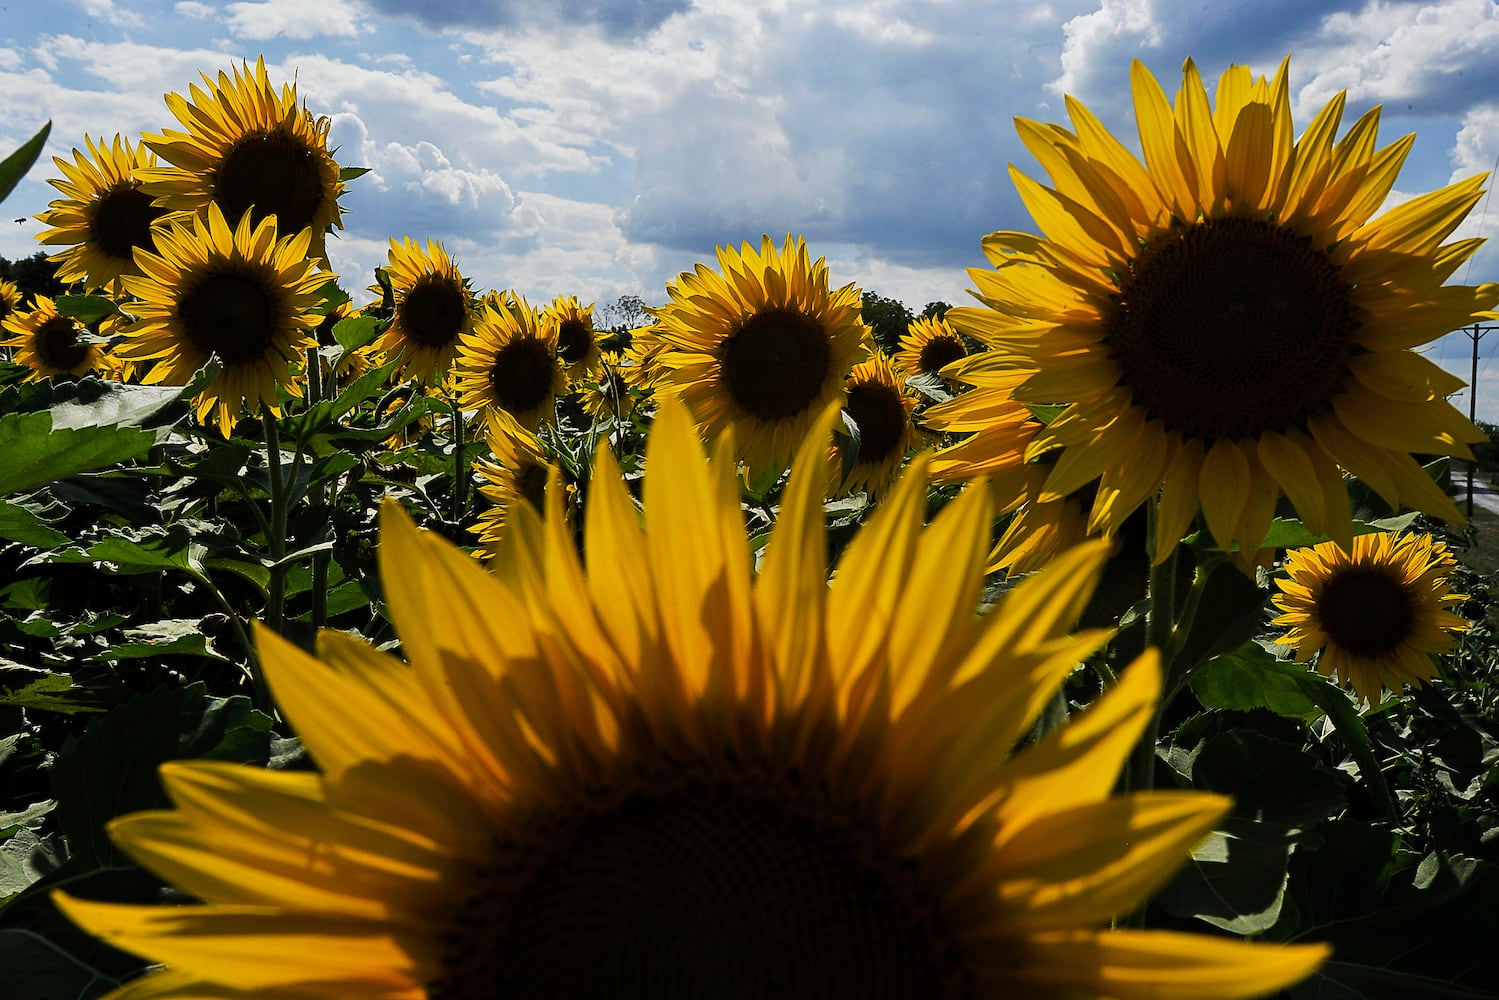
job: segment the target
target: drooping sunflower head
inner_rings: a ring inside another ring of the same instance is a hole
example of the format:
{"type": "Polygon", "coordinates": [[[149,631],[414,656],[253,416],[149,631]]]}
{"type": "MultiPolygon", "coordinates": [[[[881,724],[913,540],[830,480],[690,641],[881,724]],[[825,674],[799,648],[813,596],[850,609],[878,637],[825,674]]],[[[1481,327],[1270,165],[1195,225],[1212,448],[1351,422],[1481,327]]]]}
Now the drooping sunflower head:
{"type": "Polygon", "coordinates": [[[632,360],[619,352],[604,352],[592,377],[585,379],[578,388],[579,402],[585,412],[595,421],[610,419],[625,419],[635,411],[636,399],[630,379],[632,360]]]}
{"type": "Polygon", "coordinates": [[[1449,651],[1456,645],[1452,632],[1468,629],[1471,624],[1449,609],[1466,598],[1451,591],[1450,578],[1457,562],[1445,545],[1428,534],[1382,532],[1356,535],[1347,551],[1333,541],[1290,551],[1272,603],[1282,612],[1273,622],[1289,629],[1274,642],[1293,647],[1298,663],[1317,655],[1317,670],[1349,686],[1366,702],[1379,703],[1382,687],[1398,694],[1407,683],[1418,687],[1438,675],[1434,655],[1449,651]]]}
{"type": "Polygon", "coordinates": [[[667,347],[658,358],[657,394],[680,397],[710,441],[732,426],[750,479],[784,470],[817,414],[840,397],[849,370],[866,356],[868,332],[860,317],[860,291],[852,284],[830,291],[825,259],[810,262],[805,240],[788,236],[779,251],[767,235],[758,250],[746,242],[738,251],[726,245],[717,249],[719,271],[702,264],[666,286],[671,302],[648,311],[657,320],[657,336],[667,347]]]}
{"type": "Polygon", "coordinates": [[[329,228],[342,228],[339,198],[344,188],[338,165],[327,147],[331,120],[325,116],[314,117],[298,100],[295,84],[283,84],[279,91],[270,80],[261,56],[252,70],[245,62],[230,75],[220,71],[216,80],[203,73],[206,89],[190,85],[190,100],[175,92],[165,95],[166,105],[186,131],[169,130],[142,135],[143,142],[170,166],[137,169],[143,190],[168,212],[200,214],[211,204],[217,205],[225,218],[236,221],[249,211],[255,223],[275,215],[280,233],[311,232],[310,250],[320,261],[326,259],[325,240],[329,228]]]}
{"type": "Polygon", "coordinates": [[[136,171],[155,166],[156,158],[147,147],[116,135],[111,147],[85,136],[88,153],[73,149],[73,163],[53,157],[64,178],[48,182],[67,197],[55,200],[37,218],[50,228],[38,234],[37,240],[44,245],[69,247],[48,258],[58,265],[56,277],[65,283],[80,282],[91,288],[103,287],[125,274],[139,274],[134,258],[135,249],[153,250],[152,227],[165,213],[142,188],[136,171]]]}
{"type": "Polygon", "coordinates": [[[922,374],[939,375],[946,366],[967,356],[967,348],[958,334],[945,319],[930,317],[918,317],[910,322],[907,333],[899,339],[899,349],[894,358],[895,371],[903,380],[922,374]]]}
{"type": "Polygon", "coordinates": [[[375,345],[386,356],[402,358],[401,370],[429,385],[441,382],[458,350],[461,339],[473,328],[474,315],[473,298],[467,282],[439,240],[430,239],[425,250],[407,236],[399,244],[391,238],[387,271],[394,296],[395,312],[390,325],[375,345]]]}
{"type": "Polygon", "coordinates": [[[536,516],[545,516],[545,494],[548,481],[556,464],[539,438],[506,413],[501,411],[492,418],[487,440],[494,460],[482,459],[473,463],[473,469],[480,477],[479,492],[490,504],[468,530],[477,537],[481,558],[491,558],[502,549],[501,541],[517,504],[526,504],[536,516]]]}
{"type": "Polygon", "coordinates": [[[946,316],[958,328],[1036,370],[1015,392],[1022,401],[1067,407],[1034,442],[1034,452],[1061,449],[1045,494],[1060,497],[1098,479],[1092,519],[1109,532],[1158,489],[1162,491],[1158,560],[1170,552],[1200,509],[1218,545],[1248,553],[1258,548],[1282,493],[1309,527],[1348,544],[1352,524],[1341,467],[1364,480],[1388,501],[1460,522],[1457,508],[1418,466],[1412,454],[1468,455],[1467,443],[1483,438],[1444,398],[1463,383],[1410,349],[1461,326],[1499,301],[1499,285],[1444,285],[1478,245],[1473,239],[1444,243],[1481,194],[1481,178],[1462,181],[1371,218],[1390,191],[1413,137],[1377,147],[1378,108],[1363,116],[1337,139],[1345,97],[1339,95],[1294,139],[1286,62],[1269,81],[1234,65],[1219,80],[1215,104],[1190,60],[1173,105],[1147,70],[1137,62],[1132,80],[1144,162],[1137,160],[1080,104],[1068,98],[1072,129],[1019,120],[1020,137],[1050,176],[1049,187],[1012,170],[1012,177],[1044,236],[996,232],[983,241],[996,270],[971,272],[985,307],[952,309],[946,316]]]}
{"type": "Polygon", "coordinates": [[[912,422],[912,415],[917,402],[898,379],[890,360],[877,352],[867,360],[855,365],[846,382],[844,410],[859,429],[857,449],[845,477],[843,451],[853,447],[852,439],[839,437],[835,450],[833,489],[840,494],[867,491],[872,499],[877,499],[892,485],[909,450],[916,444],[918,433],[912,422]]]}
{"type": "Polygon", "coordinates": [[[216,204],[205,215],[170,224],[158,237],[158,252],[137,251],[141,275],[124,277],[125,289],[138,300],[130,305],[139,320],[123,331],[128,339],[113,352],[124,361],[155,361],[144,382],[183,386],[212,357],[221,365],[221,371],[193,403],[199,421],[212,419],[227,437],[248,402],[279,414],[278,391],[301,395],[293,370],[301,364],[304,350],[316,344],[312,334],[319,322],[320,288],[332,277],[307,257],[311,231],[278,237],[275,218],[266,217],[255,223],[247,213],[232,231],[216,204]]]}
{"type": "Polygon", "coordinates": [[[31,369],[24,381],[35,381],[65,375],[79,376],[92,371],[101,372],[109,367],[100,342],[84,325],[72,317],[60,315],[53,299],[36,294],[32,310],[12,312],[3,320],[3,329],[9,336],[0,346],[12,348],[14,362],[31,369]]]}
{"type": "Polygon", "coordinates": [[[460,342],[453,375],[454,389],[465,409],[478,411],[492,431],[499,432],[496,414],[503,410],[529,431],[555,420],[556,398],[566,392],[566,373],[558,356],[557,326],[549,313],[533,309],[523,297],[498,297],[477,313],[472,331],[460,342]]]}
{"type": "Polygon", "coordinates": [[[666,403],[648,442],[643,519],[606,446],[598,451],[585,517],[586,561],[560,515],[561,491],[549,491],[544,519],[519,504],[489,574],[461,552],[388,509],[380,545],[382,581],[409,666],[335,631],[322,634],[318,658],[262,629],[258,652],[281,708],[321,771],[275,771],[206,761],[168,765],[162,777],[176,809],[117,819],[109,832],[127,852],[202,901],[168,910],[53,897],[71,918],[113,943],[166,965],[127,987],[133,999],[170,995],[371,996],[457,1000],[494,997],[1071,997],[1160,998],[1160,985],[1203,999],[1263,995],[1308,974],[1325,948],[1266,946],[1189,934],[1107,929],[1166,879],[1228,807],[1221,797],[1173,790],[1114,796],[1116,774],[1151,715],[1161,682],[1153,655],[1123,670],[1117,686],[1067,725],[1013,752],[1065,676],[1108,636],[1069,633],[1096,582],[1102,548],[1076,548],[977,618],[989,508],[984,490],[970,490],[924,529],[925,476],[910,474],[844,553],[830,586],[821,504],[831,410],[812,427],[757,573],[744,530],[731,443],[725,437],[707,460],[686,413],[666,403]]]}
{"type": "Polygon", "coordinates": [[[575,295],[557,297],[545,308],[557,328],[559,358],[563,364],[570,380],[576,381],[587,378],[597,371],[601,356],[599,338],[593,324],[593,304],[581,305],[575,295]]]}

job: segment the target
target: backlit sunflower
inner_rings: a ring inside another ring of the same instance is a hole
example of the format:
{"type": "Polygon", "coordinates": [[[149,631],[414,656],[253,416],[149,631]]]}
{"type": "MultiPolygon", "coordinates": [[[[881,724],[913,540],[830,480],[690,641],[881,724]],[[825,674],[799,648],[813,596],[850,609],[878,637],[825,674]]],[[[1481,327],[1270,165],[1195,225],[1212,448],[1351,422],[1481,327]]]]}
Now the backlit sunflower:
{"type": "Polygon", "coordinates": [[[278,387],[300,397],[300,389],[290,370],[316,342],[311,335],[321,320],[319,289],[332,277],[308,259],[310,230],[278,238],[275,218],[267,217],[255,224],[247,213],[232,232],[217,205],[211,205],[206,215],[193,217],[187,225],[173,222],[157,238],[158,252],[137,251],[137,260],[143,275],[124,277],[125,289],[139,300],[129,307],[140,319],[124,330],[129,339],[114,349],[115,356],[125,361],[156,361],[142,381],[148,384],[185,385],[212,356],[222,366],[219,374],[193,402],[199,422],[213,421],[227,437],[248,401],[279,415],[278,387]]]}
{"type": "Polygon", "coordinates": [[[15,282],[0,278],[0,323],[20,308],[23,297],[21,290],[15,282]]]}
{"type": "Polygon", "coordinates": [[[967,349],[957,332],[942,318],[919,317],[908,323],[908,333],[900,338],[898,351],[894,357],[895,370],[903,381],[921,374],[939,375],[944,367],[967,356],[967,349]]]}
{"type": "Polygon", "coordinates": [[[72,163],[55,156],[53,161],[65,177],[48,181],[67,198],[50,201],[49,209],[36,217],[49,228],[36,236],[40,243],[51,246],[60,245],[69,247],[48,259],[58,264],[57,279],[65,283],[80,282],[91,288],[103,287],[124,274],[140,274],[132,256],[137,248],[153,250],[151,227],[164,213],[142,189],[136,171],[154,166],[156,159],[144,145],[136,145],[116,134],[112,146],[97,145],[86,135],[87,155],[75,148],[72,163]]]}
{"type": "Polygon", "coordinates": [[[395,311],[391,324],[374,345],[381,354],[402,359],[401,370],[429,385],[441,382],[457,352],[461,338],[472,329],[474,316],[472,297],[466,281],[438,239],[429,239],[425,251],[407,236],[399,244],[391,238],[387,271],[394,295],[395,311]]]}
{"type": "MultiPolygon", "coordinates": [[[[1173,107],[1143,65],[1133,66],[1133,93],[1145,163],[1138,162],[1080,103],[1067,99],[1073,129],[1018,120],[1019,135],[1052,179],[1048,188],[1013,170],[1013,181],[1045,236],[1000,231],[983,240],[995,270],[970,272],[986,308],[953,308],[946,317],[957,328],[1036,370],[1015,392],[1021,401],[1067,407],[1031,445],[1031,455],[1060,449],[1043,497],[1060,497],[1098,479],[1091,527],[1107,533],[1161,489],[1157,560],[1167,556],[1200,508],[1213,537],[1224,548],[1258,549],[1282,491],[1310,529],[1349,543],[1352,521],[1340,466],[1368,483],[1392,506],[1405,504],[1454,522],[1463,518],[1411,453],[1462,455],[1484,436],[1443,399],[1463,383],[1410,349],[1468,323],[1499,300],[1499,285],[1443,285],[1478,247],[1477,239],[1442,244],[1482,194],[1478,177],[1408,201],[1371,220],[1389,193],[1413,136],[1376,149],[1377,108],[1335,140],[1345,100],[1339,93],[1293,141],[1286,62],[1269,82],[1236,65],[1221,76],[1214,108],[1190,60],[1173,107]]],[[[957,413],[972,405],[966,396],[946,405],[957,413]]]]}
{"type": "Polygon", "coordinates": [[[598,334],[593,327],[593,303],[581,306],[576,296],[558,296],[545,308],[558,330],[558,355],[571,381],[579,381],[587,378],[597,371],[601,357],[598,334]]]}
{"type": "Polygon", "coordinates": [[[1282,613],[1272,621],[1289,629],[1274,642],[1293,647],[1298,663],[1317,655],[1317,671],[1352,688],[1365,702],[1379,703],[1382,686],[1398,694],[1406,683],[1418,687],[1438,675],[1433,655],[1448,652],[1456,645],[1452,630],[1466,630],[1471,624],[1448,609],[1466,598],[1451,592],[1449,581],[1457,562],[1443,543],[1425,534],[1372,533],[1355,536],[1348,551],[1331,542],[1288,551],[1285,567],[1288,577],[1276,580],[1280,591],[1271,600],[1282,613]]]}
{"type": "Polygon", "coordinates": [[[230,75],[220,72],[216,81],[202,73],[207,90],[191,84],[190,100],[175,92],[163,95],[167,106],[185,130],[143,134],[142,141],[170,166],[137,168],[135,175],[157,204],[170,212],[203,213],[210,203],[218,206],[226,219],[237,220],[250,211],[256,223],[274,214],[280,233],[311,231],[310,251],[320,260],[326,260],[325,237],[329,228],[342,228],[339,198],[344,189],[339,168],[328,148],[329,117],[314,117],[297,99],[296,85],[284,84],[279,92],[269,79],[262,56],[252,70],[245,62],[230,75]]]}
{"type": "Polygon", "coordinates": [[[337,632],[323,632],[317,659],[262,628],[258,652],[281,708],[321,771],[278,771],[207,761],[170,764],[161,773],[175,808],[114,820],[110,835],[135,858],[201,901],[167,908],[53,898],[84,928],[165,966],[109,995],[115,1000],[186,996],[448,1000],[499,997],[1243,997],[1263,995],[1310,973],[1327,953],[1322,946],[1279,947],[1192,934],[1106,929],[1163,882],[1228,808],[1223,797],[1171,790],[1112,796],[1118,770],[1152,713],[1161,680],[1153,655],[1124,670],[1113,689],[1067,725],[1011,754],[1063,678],[1108,636],[1067,633],[1095,586],[1102,548],[1076,548],[978,619],[988,495],[971,489],[924,530],[925,476],[912,473],[849,546],[829,586],[821,500],[830,411],[802,448],[758,575],[744,534],[732,444],[725,436],[708,462],[684,412],[666,406],[648,444],[642,520],[607,447],[599,449],[586,514],[586,564],[549,489],[544,520],[520,505],[490,573],[389,506],[380,549],[382,582],[410,666],[337,632]]]}
{"type": "Polygon", "coordinates": [[[490,504],[468,530],[477,537],[481,557],[490,558],[501,550],[501,542],[516,505],[527,504],[539,516],[545,511],[545,490],[550,472],[554,464],[541,441],[507,414],[500,412],[495,418],[495,431],[488,435],[488,443],[495,460],[477,460],[472,467],[482,480],[478,490],[490,504]]]}
{"type": "Polygon", "coordinates": [[[493,434],[500,431],[496,415],[503,410],[529,431],[555,420],[555,399],[566,392],[566,374],[557,356],[557,326],[550,315],[533,309],[524,298],[500,298],[491,301],[477,314],[472,331],[461,341],[453,373],[454,389],[464,410],[477,410],[493,434]]]}
{"type": "Polygon", "coordinates": [[[42,295],[35,295],[32,310],[13,312],[3,320],[3,328],[10,336],[0,346],[13,348],[13,362],[31,369],[24,381],[36,381],[61,375],[81,376],[91,371],[103,371],[109,367],[101,345],[78,320],[58,313],[54,300],[42,295]]]}
{"type": "Polygon", "coordinates": [[[658,397],[674,396],[685,402],[699,427],[711,442],[731,426],[750,481],[783,471],[819,412],[842,395],[844,382],[852,367],[867,355],[867,330],[860,317],[860,292],[852,283],[830,292],[825,259],[810,262],[805,240],[788,235],[780,251],[766,235],[758,251],[746,242],[739,251],[727,246],[717,248],[718,272],[701,263],[666,286],[671,302],[646,311],[657,319],[656,336],[666,345],[655,386],[658,397]]]}
{"type": "Polygon", "coordinates": [[[602,355],[597,370],[578,387],[579,402],[585,412],[595,421],[615,418],[622,419],[629,417],[635,410],[636,398],[631,389],[629,378],[630,359],[616,352],[607,352],[602,355]]]}
{"type": "Polygon", "coordinates": [[[854,366],[846,382],[844,409],[859,428],[859,444],[846,478],[841,478],[843,461],[837,452],[852,445],[851,439],[838,436],[834,456],[833,490],[839,494],[866,491],[872,500],[882,496],[895,480],[907,453],[918,442],[911,416],[917,402],[898,379],[889,358],[878,352],[854,366]]]}

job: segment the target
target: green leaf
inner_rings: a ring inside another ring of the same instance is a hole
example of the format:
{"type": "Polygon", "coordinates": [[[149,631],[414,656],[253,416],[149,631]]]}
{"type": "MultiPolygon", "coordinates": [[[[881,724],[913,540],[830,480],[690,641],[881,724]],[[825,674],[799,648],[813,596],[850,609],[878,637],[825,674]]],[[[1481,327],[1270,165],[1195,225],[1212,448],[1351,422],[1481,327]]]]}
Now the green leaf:
{"type": "Polygon", "coordinates": [[[153,658],[168,655],[191,655],[228,663],[233,661],[211,648],[201,619],[168,619],[124,630],[125,642],[114,644],[101,655],[102,659],[114,661],[126,659],[153,658]]]}
{"type": "Polygon", "coordinates": [[[839,412],[842,433],[835,435],[834,439],[837,444],[840,457],[840,482],[846,483],[857,464],[862,440],[862,432],[857,422],[847,408],[839,412]],[[841,440],[845,436],[847,440],[841,440]]]}
{"type": "Polygon", "coordinates": [[[1196,918],[1238,935],[1259,934],[1274,926],[1280,915],[1284,900],[1290,845],[1282,833],[1253,822],[1229,820],[1190,853],[1190,861],[1157,896],[1157,904],[1174,916],[1196,918]]]}
{"type": "Polygon", "coordinates": [[[1282,716],[1309,720],[1323,714],[1318,705],[1304,690],[1303,682],[1308,670],[1305,666],[1278,660],[1258,643],[1248,642],[1233,652],[1222,655],[1200,667],[1191,677],[1190,686],[1203,707],[1247,712],[1263,708],[1282,716]]]}
{"type": "Polygon", "coordinates": [[[0,665],[0,705],[56,712],[66,714],[103,711],[113,699],[104,698],[97,690],[76,687],[69,675],[16,664],[0,665]]]}
{"type": "Polygon", "coordinates": [[[373,341],[380,331],[380,321],[372,316],[357,316],[340,319],[333,327],[333,335],[336,341],[346,352],[355,350],[373,341]]]}
{"type": "Polygon", "coordinates": [[[1264,606],[1269,594],[1231,563],[1220,562],[1209,571],[1201,598],[1198,611],[1182,644],[1175,654],[1171,667],[1173,673],[1179,675],[1220,654],[1236,649],[1253,637],[1261,627],[1264,606]]]}
{"type": "Polygon", "coordinates": [[[34,136],[15,151],[0,162],[0,201],[4,200],[34,164],[43,149],[50,134],[52,123],[50,118],[34,136]]]}
{"type": "Polygon", "coordinates": [[[53,528],[29,508],[6,500],[0,500],[0,537],[41,549],[52,549],[66,544],[72,539],[53,528]]]}
{"type": "Polygon", "coordinates": [[[939,375],[934,373],[919,373],[907,379],[906,385],[932,400],[936,402],[945,402],[955,398],[951,384],[939,375]]]}
{"type": "Polygon", "coordinates": [[[203,560],[208,550],[181,521],[166,528],[152,526],[102,538],[87,545],[47,553],[35,558],[35,562],[58,564],[78,564],[99,563],[101,570],[112,575],[133,575],[169,570],[181,570],[196,576],[206,575],[203,560]]]}
{"type": "MultiPolygon", "coordinates": [[[[1332,540],[1332,535],[1312,533],[1300,520],[1293,518],[1275,518],[1260,546],[1264,548],[1300,548],[1324,543],[1332,540]]],[[[1384,531],[1399,531],[1408,529],[1419,516],[1419,512],[1411,512],[1401,515],[1381,518],[1371,521],[1353,520],[1352,525],[1352,535],[1358,535],[1384,531]]]]}
{"type": "Polygon", "coordinates": [[[371,168],[366,167],[348,166],[341,166],[339,172],[339,181],[344,182],[355,179],[369,172],[371,168]]]}
{"type": "Polygon", "coordinates": [[[0,416],[0,454],[6,457],[0,465],[0,495],[20,492],[82,472],[127,461],[145,453],[157,440],[154,432],[128,427],[96,427],[55,429],[49,412],[0,416]]]}
{"type": "Polygon", "coordinates": [[[120,309],[113,299],[99,295],[60,295],[55,301],[58,314],[73,318],[87,326],[91,326],[108,316],[120,314],[120,309]]]}

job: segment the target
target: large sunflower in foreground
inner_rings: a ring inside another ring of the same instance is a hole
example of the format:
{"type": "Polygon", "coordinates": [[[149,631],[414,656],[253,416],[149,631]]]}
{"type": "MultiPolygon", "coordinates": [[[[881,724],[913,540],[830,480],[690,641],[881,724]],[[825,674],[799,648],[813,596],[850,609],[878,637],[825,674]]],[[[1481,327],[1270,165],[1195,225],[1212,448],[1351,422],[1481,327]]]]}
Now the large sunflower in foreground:
{"type": "Polygon", "coordinates": [[[717,248],[718,272],[702,264],[666,286],[671,302],[646,311],[656,318],[655,337],[667,347],[657,358],[656,394],[683,399],[709,441],[732,427],[750,481],[783,471],[819,413],[842,395],[845,379],[854,365],[865,358],[867,330],[860,317],[861,293],[852,283],[830,291],[825,259],[810,262],[805,240],[788,235],[781,250],[765,235],[758,251],[747,242],[737,251],[727,246],[717,248]]]}
{"type": "Polygon", "coordinates": [[[1141,903],[1226,811],[1224,798],[1175,790],[1111,796],[1119,769],[1152,713],[1161,682],[1153,655],[1124,670],[1117,686],[1069,724],[1011,754],[1063,678],[1107,636],[1067,633],[1095,585],[1102,548],[1075,548],[980,619],[981,555],[990,514],[983,490],[969,491],[924,531],[925,476],[912,473],[851,544],[829,586],[821,501],[830,417],[817,424],[801,452],[758,574],[745,536],[730,440],[707,462],[684,413],[665,406],[648,444],[643,522],[606,446],[599,449],[586,513],[587,561],[581,561],[552,488],[544,520],[518,505],[494,574],[392,509],[383,520],[380,573],[409,666],[335,631],[323,632],[317,659],[262,629],[258,651],[277,700],[321,772],[276,771],[207,761],[167,765],[162,776],[176,808],[114,820],[109,832],[129,854],[201,901],[167,908],[54,898],[69,916],[106,940],[165,965],[111,996],[444,999],[501,997],[1243,997],[1265,994],[1309,974],[1326,948],[1262,946],[1198,934],[1107,930],[1108,919],[1141,903]]]}
{"type": "Polygon", "coordinates": [[[210,203],[218,206],[225,217],[234,221],[250,211],[256,223],[273,214],[282,233],[312,232],[310,250],[320,260],[326,260],[325,239],[328,229],[342,227],[339,199],[344,187],[339,168],[328,148],[330,118],[315,117],[298,100],[295,85],[284,84],[279,91],[269,79],[262,56],[252,70],[247,63],[214,79],[202,74],[207,90],[191,84],[190,100],[175,92],[164,95],[166,105],[186,131],[168,130],[143,134],[142,141],[170,166],[136,169],[143,190],[167,211],[201,214],[210,203]]]}
{"type": "Polygon", "coordinates": [[[124,331],[129,339],[113,351],[120,361],[156,361],[142,381],[149,384],[185,385],[213,357],[222,369],[193,402],[198,421],[207,423],[210,417],[227,437],[248,401],[279,415],[278,386],[301,396],[291,368],[301,363],[304,351],[316,343],[311,334],[323,317],[314,311],[322,301],[319,290],[333,276],[319,271],[308,257],[310,230],[278,238],[275,218],[267,217],[255,224],[247,213],[232,232],[216,204],[203,216],[193,217],[187,225],[172,222],[158,237],[158,252],[137,251],[141,275],[124,277],[125,289],[139,300],[128,307],[140,318],[124,331]]]}
{"type": "Polygon", "coordinates": [[[64,375],[80,376],[91,371],[101,372],[111,368],[100,343],[91,339],[88,329],[76,319],[59,314],[53,299],[37,294],[32,310],[9,314],[3,321],[3,330],[10,335],[0,346],[14,349],[13,362],[31,369],[24,381],[32,381],[64,375]]]}
{"type": "Polygon", "coordinates": [[[503,433],[501,414],[506,414],[530,431],[555,420],[556,398],[566,392],[567,375],[558,358],[557,326],[553,315],[533,309],[524,298],[500,297],[491,298],[477,316],[472,331],[462,339],[453,372],[453,385],[465,410],[477,410],[491,433],[503,433]]]}
{"type": "MultiPolygon", "coordinates": [[[[1011,170],[1022,197],[1045,236],[998,232],[983,241],[995,271],[970,271],[985,308],[955,308],[946,314],[952,325],[1036,370],[1015,392],[1030,404],[1066,404],[1066,410],[1031,444],[1030,457],[1060,449],[1044,495],[1058,498],[1098,479],[1091,527],[1109,533],[1160,488],[1157,559],[1165,558],[1199,510],[1222,548],[1258,549],[1282,491],[1310,529],[1350,542],[1350,506],[1340,467],[1365,481],[1393,506],[1404,504],[1451,521],[1463,520],[1455,506],[1412,457],[1413,452],[1462,456],[1483,436],[1443,398],[1463,383],[1410,349],[1466,324],[1499,301],[1499,285],[1444,286],[1480,241],[1444,242],[1481,195],[1478,177],[1405,202],[1375,219],[1414,137],[1376,148],[1377,108],[1336,138],[1345,99],[1339,93],[1293,141],[1286,62],[1269,82],[1236,65],[1221,76],[1214,108],[1190,60],[1173,108],[1150,72],[1136,62],[1131,79],[1145,163],[1138,162],[1080,103],[1067,99],[1073,129],[1018,120],[1019,135],[1050,176],[1051,188],[1011,170]]],[[[941,407],[956,414],[977,403],[966,395],[941,407]]]]}
{"type": "Polygon", "coordinates": [[[461,338],[473,328],[473,298],[467,282],[439,240],[429,239],[425,250],[407,236],[399,244],[391,238],[387,271],[394,299],[394,315],[390,325],[374,345],[381,354],[402,359],[401,370],[429,385],[441,382],[457,352],[461,338]]]}
{"type": "Polygon", "coordinates": [[[43,245],[69,247],[48,258],[57,264],[56,278],[64,283],[81,282],[91,288],[103,287],[124,274],[140,274],[134,260],[135,249],[153,250],[151,228],[164,213],[142,189],[136,171],[154,166],[156,157],[145,147],[116,135],[111,147],[85,136],[88,155],[74,148],[72,164],[56,156],[53,161],[65,176],[63,180],[53,179],[48,182],[67,198],[50,201],[48,210],[36,217],[49,228],[36,236],[43,245]]]}
{"type": "Polygon", "coordinates": [[[1468,629],[1470,624],[1449,609],[1466,598],[1451,591],[1449,580],[1457,562],[1444,543],[1425,534],[1370,533],[1355,536],[1348,551],[1331,542],[1289,551],[1273,603],[1282,613],[1272,621],[1289,629],[1274,642],[1293,647],[1298,663],[1317,655],[1317,671],[1353,688],[1362,700],[1378,704],[1382,687],[1398,693],[1406,683],[1418,687],[1438,675],[1433,655],[1448,652],[1456,646],[1452,631],[1468,629]]]}

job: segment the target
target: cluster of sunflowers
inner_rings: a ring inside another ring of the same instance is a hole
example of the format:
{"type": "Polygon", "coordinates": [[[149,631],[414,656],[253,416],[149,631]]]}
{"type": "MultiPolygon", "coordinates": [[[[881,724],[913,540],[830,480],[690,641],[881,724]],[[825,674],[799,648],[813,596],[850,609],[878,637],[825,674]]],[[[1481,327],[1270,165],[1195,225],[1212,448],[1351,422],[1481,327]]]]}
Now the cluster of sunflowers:
{"type": "Polygon", "coordinates": [[[109,997],[457,1000],[505,995],[1229,998],[1268,995],[1312,976],[1330,949],[1143,926],[1137,915],[1232,807],[1223,796],[1153,787],[1162,714],[1212,656],[1193,621],[1227,586],[1277,588],[1274,641],[1371,702],[1431,679],[1460,629],[1450,551],[1412,519],[1356,519],[1354,479],[1388,507],[1463,522],[1423,457],[1465,457],[1482,435],[1445,401],[1462,384],[1413,349],[1494,313],[1499,287],[1447,284],[1479,241],[1447,241],[1482,194],[1478,177],[1408,201],[1378,217],[1412,139],[1378,147],[1376,109],[1341,133],[1342,94],[1294,137],[1286,62],[1268,79],[1231,66],[1212,99],[1190,61],[1173,102],[1138,63],[1132,78],[1143,163],[1071,98],[1069,126],[1017,122],[1050,184],[1010,171],[1042,234],[997,232],[982,241],[992,267],[970,271],[979,304],[914,321],[895,353],[876,346],[852,284],[836,288],[801,238],[719,247],[716,262],[679,275],[646,326],[595,330],[593,307],[561,295],[539,309],[511,291],[476,294],[440,242],[395,241],[362,309],[338,291],[324,251],[350,170],[327,150],[328,119],[314,116],[258,62],[166,100],[183,129],[76,151],[45,221],[63,280],[100,294],[22,304],[2,285],[12,358],[41,378],[71,374],[194,388],[193,416],[228,438],[247,411],[261,415],[277,476],[276,419],[308,386],[339,379],[443,401],[417,435],[444,437],[459,479],[477,478],[489,506],[470,522],[484,565],[385,503],[379,578],[405,661],[335,629],[322,632],[314,656],[270,626],[256,626],[257,668],[316,771],[192,760],[161,769],[173,807],[114,819],[109,835],[132,858],[195,900],[160,907],[54,896],[72,921],[154,964],[109,997]],[[1087,618],[1107,569],[1139,554],[1140,590],[1100,628],[1087,618]],[[1063,686],[1086,663],[1102,681],[1072,718],[1063,686]],[[856,527],[833,553],[828,511],[853,496],[856,527]]]}

